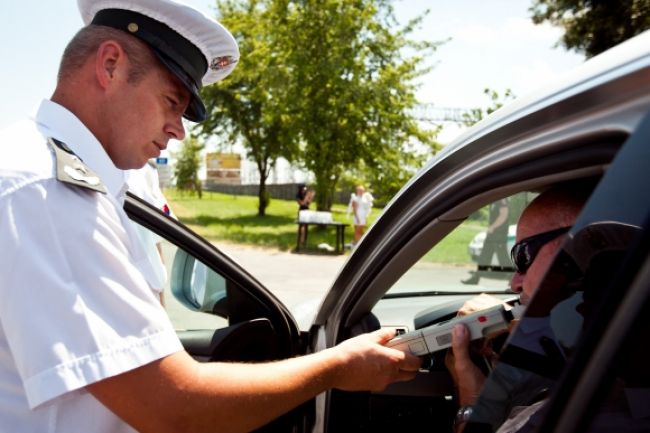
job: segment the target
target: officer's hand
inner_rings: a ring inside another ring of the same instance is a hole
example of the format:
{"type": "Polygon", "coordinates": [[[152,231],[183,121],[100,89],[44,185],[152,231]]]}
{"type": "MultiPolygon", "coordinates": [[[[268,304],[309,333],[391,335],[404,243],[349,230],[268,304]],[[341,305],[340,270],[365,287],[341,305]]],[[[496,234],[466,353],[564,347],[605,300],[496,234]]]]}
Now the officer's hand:
{"type": "Polygon", "coordinates": [[[352,391],[368,390],[373,391],[382,391],[388,384],[398,381],[407,381],[414,378],[421,364],[421,358],[384,346],[387,342],[395,336],[395,329],[381,329],[374,332],[358,336],[345,341],[334,348],[341,360],[335,381],[335,387],[343,390],[352,391]]]}

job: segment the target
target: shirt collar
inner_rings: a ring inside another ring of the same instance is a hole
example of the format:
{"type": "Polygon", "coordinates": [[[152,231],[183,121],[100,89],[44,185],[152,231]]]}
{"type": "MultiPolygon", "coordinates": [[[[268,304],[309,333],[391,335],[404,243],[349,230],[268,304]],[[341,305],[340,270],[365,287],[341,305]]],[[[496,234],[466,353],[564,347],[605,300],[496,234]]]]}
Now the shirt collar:
{"type": "Polygon", "coordinates": [[[64,107],[45,98],[41,103],[36,113],[35,120],[41,133],[63,142],[90,168],[97,174],[107,188],[110,194],[116,198],[123,203],[126,180],[124,171],[116,167],[100,143],[86,126],[71,112],[64,107]]]}

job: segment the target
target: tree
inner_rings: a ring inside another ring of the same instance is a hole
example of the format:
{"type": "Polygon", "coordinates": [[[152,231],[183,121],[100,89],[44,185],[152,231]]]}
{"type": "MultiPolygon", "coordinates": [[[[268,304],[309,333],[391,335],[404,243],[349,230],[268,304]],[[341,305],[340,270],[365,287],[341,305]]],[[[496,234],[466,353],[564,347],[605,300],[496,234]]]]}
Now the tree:
{"type": "Polygon", "coordinates": [[[547,21],[554,25],[564,27],[565,33],[561,41],[566,48],[585,53],[586,57],[592,57],[650,28],[650,0],[535,0],[530,9],[534,23],[539,24],[547,21]]]}
{"type": "Polygon", "coordinates": [[[232,33],[237,40],[242,54],[235,72],[222,82],[202,90],[202,95],[208,109],[208,119],[198,127],[203,138],[217,135],[226,136],[230,143],[239,140],[245,147],[248,155],[255,163],[260,174],[258,193],[258,216],[264,216],[269,202],[269,195],[266,188],[266,182],[277,159],[282,156],[291,161],[296,153],[297,134],[292,132],[286,109],[285,96],[289,78],[282,47],[278,45],[276,27],[279,20],[275,14],[277,9],[273,0],[248,0],[242,1],[222,0],[217,2],[220,20],[232,33]]]}
{"type": "Polygon", "coordinates": [[[438,149],[438,144],[433,142],[431,146],[423,146],[418,143],[403,143],[402,147],[392,149],[392,152],[384,152],[381,157],[376,159],[374,167],[368,167],[362,159],[354,168],[343,173],[337,189],[347,192],[353,192],[356,185],[362,184],[373,194],[376,204],[381,206],[387,203],[406,183],[438,149]]]}
{"type": "Polygon", "coordinates": [[[390,0],[300,0],[287,3],[285,25],[281,26],[282,46],[286,51],[291,81],[287,102],[290,106],[291,120],[300,132],[301,158],[303,165],[314,173],[317,209],[330,210],[336,185],[345,171],[363,165],[370,170],[386,173],[388,168],[383,164],[390,164],[392,169],[399,169],[398,162],[405,144],[413,142],[434,146],[434,134],[421,128],[409,112],[417,103],[415,79],[427,71],[422,60],[436,49],[437,43],[411,41],[407,37],[422,19],[417,19],[398,30],[390,0]]]}
{"type": "Polygon", "coordinates": [[[200,199],[202,196],[202,188],[198,173],[201,161],[200,153],[204,147],[196,138],[189,136],[182,143],[179,151],[174,156],[176,159],[176,165],[174,170],[174,174],[176,178],[176,185],[179,190],[190,191],[192,194],[197,193],[200,199]]]}
{"type": "Polygon", "coordinates": [[[473,108],[462,115],[463,119],[462,123],[466,126],[471,126],[480,121],[503,106],[508,100],[515,99],[510,89],[506,89],[502,98],[496,91],[486,87],[483,92],[490,98],[491,104],[488,108],[473,108]]]}

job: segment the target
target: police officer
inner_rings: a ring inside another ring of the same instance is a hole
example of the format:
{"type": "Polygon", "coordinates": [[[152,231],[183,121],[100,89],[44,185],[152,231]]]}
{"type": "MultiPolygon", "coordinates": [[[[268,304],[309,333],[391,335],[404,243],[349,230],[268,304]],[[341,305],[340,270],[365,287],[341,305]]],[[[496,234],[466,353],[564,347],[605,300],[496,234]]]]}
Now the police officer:
{"type": "Polygon", "coordinates": [[[0,240],[3,250],[0,279],[0,430],[14,432],[220,431],[250,431],[331,387],[349,390],[380,390],[392,381],[412,379],[420,360],[382,345],[394,334],[387,330],[350,339],[336,347],[315,354],[268,364],[197,363],[184,351],[169,320],[152,291],[153,272],[122,208],[125,186],[123,170],[139,168],[166,147],[169,139],[184,139],[183,117],[199,123],[207,114],[199,95],[200,87],[222,79],[233,70],[239,55],[235,40],[219,23],[184,5],[171,0],[77,0],[86,26],[73,38],[63,54],[55,93],[41,104],[34,119],[0,133],[0,240]]]}

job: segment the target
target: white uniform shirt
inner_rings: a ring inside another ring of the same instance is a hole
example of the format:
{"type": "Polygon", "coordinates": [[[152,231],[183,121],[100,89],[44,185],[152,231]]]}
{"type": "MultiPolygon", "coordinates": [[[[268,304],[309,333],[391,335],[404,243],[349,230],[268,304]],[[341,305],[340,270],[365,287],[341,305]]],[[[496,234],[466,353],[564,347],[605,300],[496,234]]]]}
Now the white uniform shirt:
{"type": "MultiPolygon", "coordinates": [[[[129,191],[152,205],[162,211],[168,208],[166,200],[158,185],[158,178],[156,169],[148,164],[137,170],[129,170],[125,172],[125,179],[129,191]]],[[[136,223],[132,223],[139,238],[157,277],[157,282],[150,281],[154,290],[159,293],[163,291],[165,285],[167,280],[167,273],[158,247],[162,240],[158,235],[136,223]]]]}
{"type": "Polygon", "coordinates": [[[151,290],[155,275],[122,207],[125,188],[123,172],[116,168],[98,141],[72,113],[50,101],[43,101],[34,120],[0,132],[0,243],[3,253],[0,262],[0,432],[111,432],[134,431],[85,390],[86,385],[133,369],[181,350],[181,345],[165,312],[151,290]],[[53,153],[45,141],[48,136],[66,143],[101,179],[108,190],[107,195],[58,181],[53,153]]]}

